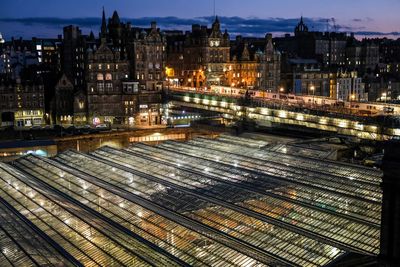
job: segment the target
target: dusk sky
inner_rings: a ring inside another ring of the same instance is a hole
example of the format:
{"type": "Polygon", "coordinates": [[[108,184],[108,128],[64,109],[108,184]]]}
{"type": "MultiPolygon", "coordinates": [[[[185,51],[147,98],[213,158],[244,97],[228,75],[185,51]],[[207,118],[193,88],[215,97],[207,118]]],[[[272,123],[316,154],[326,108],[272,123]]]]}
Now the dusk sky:
{"type": "MultiPolygon", "coordinates": [[[[70,0],[66,1],[56,0],[0,0],[0,31],[6,39],[10,40],[11,36],[29,38],[33,36],[44,37],[55,37],[62,32],[62,27],[71,24],[79,25],[85,34],[91,30],[98,33],[102,6],[106,8],[106,15],[110,17],[113,11],[117,10],[123,21],[131,21],[134,26],[147,26],[151,20],[156,20],[162,29],[177,29],[188,30],[192,23],[208,24],[213,14],[213,0],[154,0],[150,1],[134,0],[70,0]]],[[[286,32],[292,32],[294,26],[302,14],[310,29],[324,31],[328,28],[333,31],[333,24],[332,19],[327,25],[327,19],[335,18],[338,31],[354,32],[360,37],[385,35],[396,38],[400,37],[400,0],[275,0],[216,0],[216,12],[221,18],[222,27],[227,29],[233,36],[237,34],[257,36],[262,36],[267,32],[271,32],[275,35],[281,35],[286,32]]]]}

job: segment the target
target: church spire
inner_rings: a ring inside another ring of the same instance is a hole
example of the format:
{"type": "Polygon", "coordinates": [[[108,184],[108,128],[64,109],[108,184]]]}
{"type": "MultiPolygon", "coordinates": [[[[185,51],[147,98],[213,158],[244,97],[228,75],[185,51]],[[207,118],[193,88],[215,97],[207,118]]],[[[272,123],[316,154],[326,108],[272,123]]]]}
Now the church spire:
{"type": "Polygon", "coordinates": [[[304,16],[301,16],[300,21],[295,28],[295,35],[296,35],[308,32],[308,28],[304,22],[303,17],[304,16]]]}
{"type": "Polygon", "coordinates": [[[106,37],[107,29],[105,14],[105,11],[103,6],[102,18],[101,31],[101,37],[106,37]]]}

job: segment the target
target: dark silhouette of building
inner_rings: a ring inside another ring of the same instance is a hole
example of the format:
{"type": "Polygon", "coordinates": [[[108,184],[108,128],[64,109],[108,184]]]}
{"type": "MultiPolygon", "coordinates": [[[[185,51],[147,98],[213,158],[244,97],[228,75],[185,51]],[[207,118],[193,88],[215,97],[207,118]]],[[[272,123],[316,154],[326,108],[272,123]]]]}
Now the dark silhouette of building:
{"type": "Polygon", "coordinates": [[[74,86],[70,80],[68,79],[67,75],[63,74],[55,87],[55,96],[53,105],[53,110],[52,114],[55,119],[55,123],[59,125],[66,124],[73,124],[73,117],[74,111],[73,107],[74,95],[74,86]]]}
{"type": "Polygon", "coordinates": [[[385,153],[382,168],[384,172],[382,187],[383,193],[383,203],[382,208],[380,248],[380,266],[387,267],[394,267],[399,266],[400,262],[400,182],[400,143],[398,139],[387,143],[385,147],[385,153]]]}
{"type": "Polygon", "coordinates": [[[275,38],[276,45],[279,50],[288,54],[292,58],[316,59],[326,68],[333,66],[341,67],[346,65],[346,53],[347,33],[309,31],[308,27],[305,23],[302,16],[294,31],[294,36],[287,35],[281,38],[275,38]]]}

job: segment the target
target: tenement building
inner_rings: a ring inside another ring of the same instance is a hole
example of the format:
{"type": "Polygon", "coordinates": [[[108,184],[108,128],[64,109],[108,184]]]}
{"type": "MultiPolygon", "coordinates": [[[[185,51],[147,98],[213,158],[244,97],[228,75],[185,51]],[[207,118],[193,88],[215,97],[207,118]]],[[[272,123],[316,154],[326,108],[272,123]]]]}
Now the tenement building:
{"type": "Polygon", "coordinates": [[[261,90],[265,90],[269,92],[276,92],[278,89],[287,92],[287,88],[281,86],[281,54],[275,47],[272,40],[272,34],[266,34],[266,40],[264,48],[264,52],[260,56],[259,74],[258,75],[259,81],[258,86],[261,90]]]}
{"type": "Polygon", "coordinates": [[[254,52],[250,52],[249,44],[245,41],[240,43],[235,47],[233,47],[232,52],[232,59],[229,65],[226,73],[227,79],[227,84],[233,87],[252,88],[258,87],[258,79],[260,75],[259,71],[260,54],[254,52]]]}
{"type": "Polygon", "coordinates": [[[134,27],[129,23],[121,23],[118,14],[115,10],[113,14],[106,25],[105,15],[103,10],[103,16],[100,36],[108,40],[115,51],[119,51],[121,60],[129,60],[129,73],[131,78],[139,83],[140,90],[161,90],[165,83],[165,76],[166,46],[166,37],[162,34],[157,26],[156,22],[151,22],[151,28],[142,28],[134,27]]]}
{"type": "Polygon", "coordinates": [[[0,100],[1,126],[14,126],[18,128],[37,126],[44,125],[46,117],[44,99],[44,85],[39,81],[26,81],[22,82],[18,79],[16,80],[8,80],[0,82],[0,100]]]}
{"type": "Polygon", "coordinates": [[[130,23],[122,23],[116,10],[107,22],[104,10],[103,11],[101,29],[97,40],[92,32],[87,36],[82,34],[80,29],[75,26],[64,27],[64,36],[61,57],[62,77],[57,84],[52,104],[54,121],[61,124],[96,124],[104,123],[126,126],[158,124],[162,121],[159,110],[161,101],[161,90],[165,83],[165,60],[166,38],[157,27],[156,22],[152,23],[150,28],[133,28],[130,23]],[[68,94],[68,100],[64,99],[68,94]]]}
{"type": "Polygon", "coordinates": [[[102,122],[113,124],[123,124],[126,120],[124,110],[122,105],[123,101],[123,96],[126,92],[123,91],[122,82],[124,80],[128,80],[129,76],[128,62],[125,60],[121,60],[119,51],[112,50],[107,44],[105,38],[101,38],[101,43],[97,50],[88,50],[88,62],[86,71],[88,114],[88,122],[95,124],[102,122]]]}
{"type": "Polygon", "coordinates": [[[272,91],[278,90],[280,82],[280,66],[281,56],[280,52],[276,50],[273,43],[271,34],[267,34],[265,38],[244,38],[238,35],[235,41],[230,41],[228,31],[222,32],[219,19],[216,17],[211,28],[194,24],[190,32],[183,33],[179,31],[170,31],[166,32],[167,40],[167,55],[166,74],[170,85],[179,85],[191,87],[203,88],[212,85],[217,85],[233,87],[250,88],[272,91]]]}
{"type": "Polygon", "coordinates": [[[192,25],[192,31],[187,33],[185,39],[183,61],[185,68],[182,74],[183,85],[194,87],[202,87],[214,84],[222,84],[226,82],[225,72],[228,70],[228,66],[230,59],[230,48],[229,35],[226,30],[223,34],[220,29],[221,25],[217,16],[212,25],[211,29],[206,26],[192,25]]]}

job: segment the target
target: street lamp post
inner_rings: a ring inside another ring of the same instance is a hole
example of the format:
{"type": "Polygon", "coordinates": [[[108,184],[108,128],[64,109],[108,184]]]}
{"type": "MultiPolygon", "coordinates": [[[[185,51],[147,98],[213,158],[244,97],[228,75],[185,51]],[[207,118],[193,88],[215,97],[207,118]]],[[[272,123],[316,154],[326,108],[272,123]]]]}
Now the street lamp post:
{"type": "Polygon", "coordinates": [[[312,92],[313,97],[312,98],[312,106],[314,106],[314,101],[315,91],[315,87],[313,84],[310,88],[310,89],[312,92]]]}
{"type": "Polygon", "coordinates": [[[355,94],[351,94],[350,99],[350,113],[352,113],[352,111],[353,103],[352,103],[355,99],[355,94]]]}
{"type": "Polygon", "coordinates": [[[383,92],[385,93],[382,93],[381,97],[381,101],[383,98],[386,105],[387,97],[387,93],[383,92]]]}

